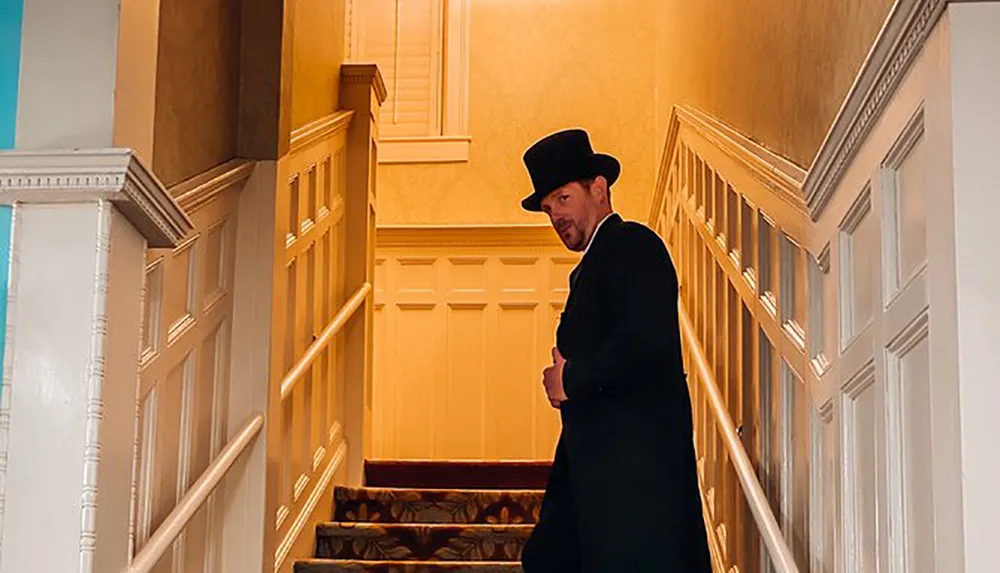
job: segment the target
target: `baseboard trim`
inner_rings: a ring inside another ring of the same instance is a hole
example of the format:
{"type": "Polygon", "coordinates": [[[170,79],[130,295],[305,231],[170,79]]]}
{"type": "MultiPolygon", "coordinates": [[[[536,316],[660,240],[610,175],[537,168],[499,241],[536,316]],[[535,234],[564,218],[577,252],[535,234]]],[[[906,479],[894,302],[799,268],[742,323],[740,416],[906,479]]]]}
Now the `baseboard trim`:
{"type": "Polygon", "coordinates": [[[347,457],[348,446],[346,440],[341,439],[340,443],[318,482],[284,538],[275,551],[275,557],[274,572],[280,571],[295,542],[300,536],[323,495],[329,487],[332,479],[336,472],[347,457]]]}
{"type": "Polygon", "coordinates": [[[725,564],[722,557],[722,551],[712,517],[703,491],[700,496],[702,503],[703,517],[708,538],[713,570],[716,573],[726,573],[725,564]]]}

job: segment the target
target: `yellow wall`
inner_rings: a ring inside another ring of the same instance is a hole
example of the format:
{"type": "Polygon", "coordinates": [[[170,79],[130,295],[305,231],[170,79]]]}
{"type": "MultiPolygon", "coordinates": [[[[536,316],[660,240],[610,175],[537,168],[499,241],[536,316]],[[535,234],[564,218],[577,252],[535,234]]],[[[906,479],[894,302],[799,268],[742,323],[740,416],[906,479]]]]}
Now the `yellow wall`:
{"type": "Polygon", "coordinates": [[[166,185],[176,184],[238,156],[275,159],[273,150],[262,154],[261,149],[277,149],[273,140],[277,110],[273,97],[287,97],[278,105],[290,106],[291,130],[334,113],[338,108],[339,73],[344,57],[344,0],[298,0],[291,11],[292,25],[290,94],[262,93],[277,90],[276,82],[264,78],[280,75],[280,55],[259,53],[281,48],[257,36],[262,28],[254,19],[280,19],[281,5],[273,14],[274,1],[178,0],[162,3],[160,12],[156,87],[153,168],[166,185]],[[241,30],[247,28],[243,43],[252,45],[241,63],[241,30]],[[241,132],[241,105],[245,115],[241,132]],[[241,94],[241,83],[247,83],[246,91],[241,94]],[[252,143],[240,149],[241,140],[252,143]]]}
{"type": "Polygon", "coordinates": [[[178,0],[161,3],[160,10],[154,129],[153,169],[168,187],[208,170],[236,156],[238,142],[240,59],[240,12],[238,4],[223,0],[178,0]]]}
{"type": "Polygon", "coordinates": [[[344,57],[344,0],[297,0],[294,4],[294,17],[291,113],[292,130],[334,113],[338,108],[339,73],[344,57]]]}
{"type": "Polygon", "coordinates": [[[590,130],[596,146],[617,155],[623,162],[623,175],[615,197],[616,208],[628,218],[642,219],[646,215],[657,163],[672,105],[686,102],[716,117],[805,168],[811,163],[890,8],[891,0],[790,1],[766,0],[750,3],[727,0],[635,0],[625,3],[612,0],[472,1],[470,103],[471,160],[467,163],[436,165],[383,165],[379,173],[379,224],[537,223],[540,218],[520,212],[518,200],[531,189],[520,156],[537,137],[563,127],[579,125],[590,130]]]}
{"type": "Polygon", "coordinates": [[[653,2],[646,1],[624,4],[607,0],[471,1],[470,131],[473,138],[470,161],[462,164],[380,166],[378,224],[545,223],[544,219],[521,212],[518,201],[530,192],[530,184],[520,156],[535,139],[563,127],[582,126],[589,130],[596,148],[615,154],[623,163],[623,174],[613,196],[616,208],[628,218],[644,217],[653,186],[656,157],[653,59],[654,49],[653,2]]]}
{"type": "MultiPolygon", "coordinates": [[[[613,196],[616,208],[626,217],[645,221],[672,105],[685,103],[701,109],[800,165],[810,165],[887,13],[891,0],[760,0],[756,2],[656,0],[478,0],[472,2],[470,131],[473,139],[470,162],[460,165],[380,165],[378,187],[380,235],[388,225],[453,225],[545,223],[544,217],[522,213],[518,201],[531,190],[520,156],[536,138],[559,128],[580,125],[591,131],[596,148],[619,156],[625,169],[613,196]]],[[[549,349],[572,260],[557,243],[498,246],[467,229],[452,229],[469,243],[439,243],[433,230],[414,231],[409,245],[379,246],[378,255],[373,427],[376,458],[414,458],[547,459],[559,422],[545,406],[538,382],[549,349]]]]}
{"type": "Polygon", "coordinates": [[[760,143],[806,168],[811,164],[887,14],[893,0],[757,0],[749,3],[729,0],[657,0],[657,67],[658,133],[661,141],[673,103],[688,103],[738,129],[760,143]]]}

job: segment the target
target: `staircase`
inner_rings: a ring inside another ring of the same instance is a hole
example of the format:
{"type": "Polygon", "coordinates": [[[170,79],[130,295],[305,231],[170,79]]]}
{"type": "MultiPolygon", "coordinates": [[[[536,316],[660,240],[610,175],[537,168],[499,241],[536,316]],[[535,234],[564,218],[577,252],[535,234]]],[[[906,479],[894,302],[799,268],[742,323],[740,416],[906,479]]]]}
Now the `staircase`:
{"type": "Polygon", "coordinates": [[[318,525],[315,558],[296,563],[295,573],[334,573],[347,572],[404,573],[443,572],[497,573],[520,572],[520,555],[539,513],[544,485],[549,469],[549,464],[476,462],[468,463],[424,462],[379,462],[366,465],[366,488],[338,487],[334,493],[334,522],[318,525]]]}

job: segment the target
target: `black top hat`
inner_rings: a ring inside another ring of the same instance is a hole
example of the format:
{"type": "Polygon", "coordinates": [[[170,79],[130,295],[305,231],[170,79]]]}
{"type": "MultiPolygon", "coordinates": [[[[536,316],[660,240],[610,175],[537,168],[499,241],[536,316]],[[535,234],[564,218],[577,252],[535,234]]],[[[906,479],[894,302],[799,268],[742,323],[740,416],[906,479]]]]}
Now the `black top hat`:
{"type": "Polygon", "coordinates": [[[541,210],[541,200],[550,193],[568,183],[603,176],[607,180],[609,187],[618,179],[621,169],[619,161],[610,155],[594,153],[587,132],[581,129],[570,129],[551,134],[535,143],[524,153],[523,160],[529,172],[534,189],[533,193],[522,200],[521,205],[525,210],[537,212],[541,210]]]}

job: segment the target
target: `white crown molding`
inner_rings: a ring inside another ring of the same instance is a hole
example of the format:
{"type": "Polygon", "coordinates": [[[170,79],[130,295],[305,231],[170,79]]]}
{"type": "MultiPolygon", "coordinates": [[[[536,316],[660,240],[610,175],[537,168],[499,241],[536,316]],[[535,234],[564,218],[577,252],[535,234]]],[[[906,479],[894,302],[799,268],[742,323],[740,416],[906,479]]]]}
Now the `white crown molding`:
{"type": "Polygon", "coordinates": [[[910,68],[950,0],[897,0],[865,61],[803,183],[803,189],[810,214],[813,219],[818,219],[858,150],[894,94],[897,87],[910,68]]]}
{"type": "Polygon", "coordinates": [[[147,240],[151,247],[173,247],[193,228],[193,224],[178,203],[151,171],[139,159],[132,149],[96,149],[56,151],[13,151],[0,153],[0,204],[80,202],[110,200],[147,240]]]}

